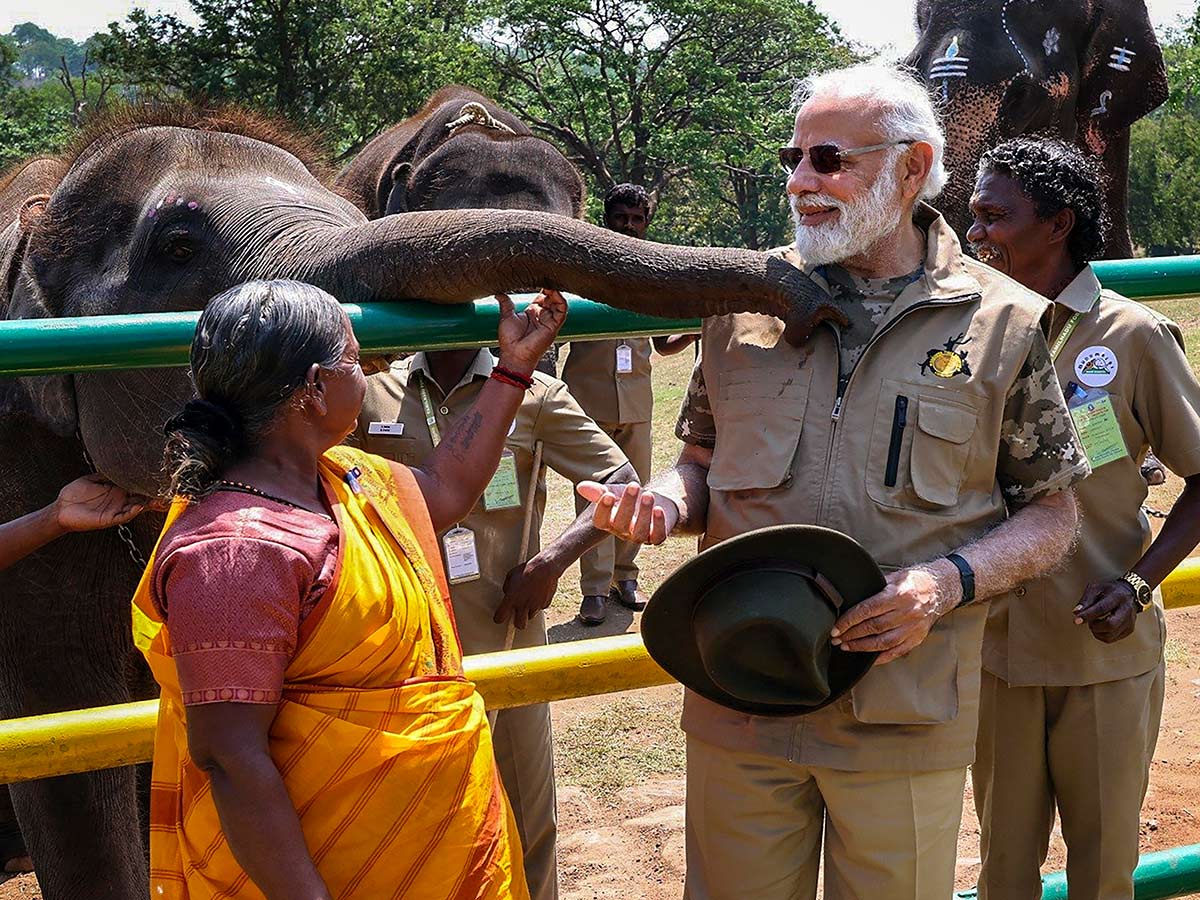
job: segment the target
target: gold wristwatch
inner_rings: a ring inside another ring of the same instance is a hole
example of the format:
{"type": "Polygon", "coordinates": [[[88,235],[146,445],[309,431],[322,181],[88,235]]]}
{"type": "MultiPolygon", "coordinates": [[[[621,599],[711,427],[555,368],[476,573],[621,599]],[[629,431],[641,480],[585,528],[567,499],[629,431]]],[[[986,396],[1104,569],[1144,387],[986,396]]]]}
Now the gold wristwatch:
{"type": "Polygon", "coordinates": [[[1136,600],[1139,606],[1139,611],[1144,612],[1152,605],[1153,599],[1152,589],[1146,580],[1132,570],[1119,578],[1134,589],[1136,600]]]}

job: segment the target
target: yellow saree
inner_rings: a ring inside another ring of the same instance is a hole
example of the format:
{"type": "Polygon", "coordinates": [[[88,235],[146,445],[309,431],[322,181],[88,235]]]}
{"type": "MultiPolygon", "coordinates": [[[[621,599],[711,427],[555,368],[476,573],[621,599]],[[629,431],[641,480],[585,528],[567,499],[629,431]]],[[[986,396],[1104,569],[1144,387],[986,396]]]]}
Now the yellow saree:
{"type": "MultiPolygon", "coordinates": [[[[314,611],[302,623],[296,653],[286,670],[283,698],[270,732],[270,750],[298,813],[309,851],[332,896],[341,900],[528,900],[517,833],[497,773],[482,700],[462,674],[461,655],[435,536],[417,486],[407,471],[396,478],[384,460],[341,446],[323,457],[320,474],[332,497],[340,533],[339,574],[314,611]]],[[[238,864],[223,836],[208,777],[189,757],[185,717],[168,628],[149,596],[152,559],[133,601],[134,638],[162,688],[151,781],[151,900],[247,900],[264,897],[238,864]]],[[[163,534],[187,504],[177,499],[168,516],[163,534]]]]}

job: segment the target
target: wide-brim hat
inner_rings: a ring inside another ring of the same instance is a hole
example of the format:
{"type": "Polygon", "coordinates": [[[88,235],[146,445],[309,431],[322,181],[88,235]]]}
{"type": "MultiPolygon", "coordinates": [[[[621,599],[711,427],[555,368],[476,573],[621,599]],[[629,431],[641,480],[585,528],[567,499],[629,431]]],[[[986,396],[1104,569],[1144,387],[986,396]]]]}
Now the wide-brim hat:
{"type": "Polygon", "coordinates": [[[884,576],[873,558],[855,540],[840,532],[816,526],[785,525],[761,529],[732,538],[705,550],[673,572],[654,593],[641,620],[641,633],[650,655],[671,675],[701,696],[734,710],[759,715],[792,716],[812,712],[838,700],[866,674],[879,654],[844,651],[830,644],[830,629],[845,611],[885,588],[884,576]]]}

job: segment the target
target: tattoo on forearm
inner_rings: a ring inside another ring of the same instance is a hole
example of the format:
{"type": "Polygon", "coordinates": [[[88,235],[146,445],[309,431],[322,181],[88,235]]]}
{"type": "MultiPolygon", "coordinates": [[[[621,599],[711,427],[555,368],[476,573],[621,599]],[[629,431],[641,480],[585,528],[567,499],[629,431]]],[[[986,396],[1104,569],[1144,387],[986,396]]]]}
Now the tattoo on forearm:
{"type": "Polygon", "coordinates": [[[483,422],[483,418],[480,412],[473,412],[468,419],[461,421],[444,442],[447,450],[458,463],[466,463],[466,456],[479,432],[483,422]]]}

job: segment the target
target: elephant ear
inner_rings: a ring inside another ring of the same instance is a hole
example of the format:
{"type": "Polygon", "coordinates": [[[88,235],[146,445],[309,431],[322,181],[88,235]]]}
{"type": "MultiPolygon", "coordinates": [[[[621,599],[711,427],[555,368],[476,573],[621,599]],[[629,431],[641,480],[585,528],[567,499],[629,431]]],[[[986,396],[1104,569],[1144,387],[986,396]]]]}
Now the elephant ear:
{"type": "Polygon", "coordinates": [[[1096,0],[1092,15],[1091,36],[1080,61],[1081,80],[1077,110],[1079,130],[1092,154],[1102,154],[1107,147],[1110,136],[1122,132],[1166,101],[1168,94],[1166,67],[1144,0],[1096,0]]]}
{"type": "Polygon", "coordinates": [[[409,211],[408,198],[408,182],[412,168],[411,162],[401,162],[392,167],[387,176],[380,181],[379,192],[380,203],[378,208],[382,210],[382,215],[390,215],[409,211]]]}
{"type": "MultiPolygon", "coordinates": [[[[0,235],[0,320],[46,317],[50,315],[30,278],[21,279],[30,235],[50,199],[48,195],[35,195],[25,200],[15,218],[0,235]]],[[[18,412],[27,414],[59,436],[67,438],[76,432],[77,418],[73,379],[69,374],[19,378],[16,387],[0,393],[0,418],[18,412]]]]}

